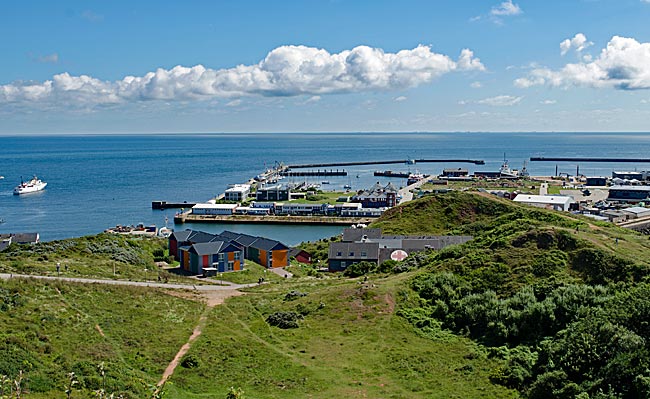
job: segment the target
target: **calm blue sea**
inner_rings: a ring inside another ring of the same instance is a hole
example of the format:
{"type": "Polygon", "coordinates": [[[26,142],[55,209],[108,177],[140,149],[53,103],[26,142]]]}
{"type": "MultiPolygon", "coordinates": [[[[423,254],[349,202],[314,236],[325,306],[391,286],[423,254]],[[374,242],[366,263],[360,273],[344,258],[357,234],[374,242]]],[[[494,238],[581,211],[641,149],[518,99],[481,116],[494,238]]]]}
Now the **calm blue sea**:
{"type": "MultiPolygon", "coordinates": [[[[243,182],[277,162],[296,163],[428,158],[484,159],[487,165],[457,164],[379,165],[346,168],[350,176],[343,178],[308,178],[312,182],[330,181],[322,188],[341,189],[344,184],[351,184],[354,190],[367,187],[377,181],[384,183],[390,179],[373,177],[374,170],[413,171],[438,174],[444,167],[465,167],[471,170],[498,170],[505,154],[512,168],[521,168],[525,160],[532,156],[581,157],[650,157],[650,133],[370,133],[268,134],[218,134],[82,136],[32,136],[0,137],[0,174],[5,177],[0,183],[0,218],[6,221],[0,225],[0,232],[39,232],[43,241],[94,234],[117,224],[164,224],[165,215],[171,219],[175,210],[151,211],[151,200],[184,201],[204,201],[224,191],[228,184],[243,182]],[[21,196],[12,195],[12,187],[35,174],[49,183],[47,189],[38,193],[21,196]]],[[[213,225],[206,224],[174,226],[176,229],[188,227],[217,232],[228,229],[275,238],[290,244],[332,236],[340,232],[340,227],[320,226],[213,225]]],[[[580,172],[589,176],[611,175],[612,170],[650,170],[650,164],[593,164],[579,164],[580,172]]],[[[553,175],[557,164],[536,162],[527,166],[532,175],[553,175]]],[[[575,175],[577,164],[557,163],[559,171],[575,175]]],[[[403,179],[395,179],[395,185],[404,185],[403,179]]]]}

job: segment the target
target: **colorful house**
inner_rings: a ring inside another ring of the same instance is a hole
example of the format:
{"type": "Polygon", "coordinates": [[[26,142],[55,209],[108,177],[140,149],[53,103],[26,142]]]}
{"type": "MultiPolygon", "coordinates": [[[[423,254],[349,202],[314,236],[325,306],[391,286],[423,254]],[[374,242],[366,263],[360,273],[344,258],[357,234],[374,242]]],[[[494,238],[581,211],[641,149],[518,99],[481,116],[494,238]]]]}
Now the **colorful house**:
{"type": "Polygon", "coordinates": [[[292,248],[289,252],[289,257],[292,258],[301,263],[307,264],[311,264],[312,262],[311,258],[311,254],[304,250],[297,248],[292,248]]]}
{"type": "Polygon", "coordinates": [[[182,231],[172,233],[169,237],[169,252],[170,256],[174,256],[176,260],[181,260],[181,256],[179,249],[184,246],[190,246],[196,243],[202,243],[214,241],[228,241],[228,240],[214,234],[186,229],[182,231]]]}
{"type": "Polygon", "coordinates": [[[227,238],[236,243],[244,247],[245,257],[267,268],[284,267],[289,266],[289,247],[278,241],[266,238],[237,233],[229,231],[223,231],[220,235],[227,238]]]}
{"type": "Polygon", "coordinates": [[[230,242],[222,241],[215,241],[204,243],[198,243],[187,246],[179,247],[181,268],[191,273],[200,275],[210,271],[215,272],[226,272],[243,270],[244,264],[244,254],[242,248],[230,242]]]}
{"type": "Polygon", "coordinates": [[[248,248],[248,258],[265,267],[270,268],[285,267],[289,265],[289,248],[285,245],[278,241],[260,237],[251,244],[248,248]]]}

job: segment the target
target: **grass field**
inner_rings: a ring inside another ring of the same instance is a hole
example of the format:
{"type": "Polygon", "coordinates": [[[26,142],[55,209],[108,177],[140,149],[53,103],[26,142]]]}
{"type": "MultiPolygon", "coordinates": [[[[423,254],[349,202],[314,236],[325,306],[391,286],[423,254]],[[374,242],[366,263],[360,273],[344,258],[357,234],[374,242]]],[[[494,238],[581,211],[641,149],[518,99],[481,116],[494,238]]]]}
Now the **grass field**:
{"type": "Polygon", "coordinates": [[[74,372],[80,383],[75,385],[72,397],[86,398],[103,385],[98,368],[102,363],[106,371],[105,389],[109,392],[120,393],[130,398],[148,397],[149,387],[157,382],[168,363],[188,337],[205,306],[200,302],[183,299],[154,289],[132,288],[102,285],[92,285],[14,279],[0,282],[0,374],[15,378],[20,369],[27,375],[22,387],[29,391],[28,398],[44,398],[63,397],[68,373],[74,372]]]}
{"type": "Polygon", "coordinates": [[[499,398],[517,397],[516,393],[490,383],[487,376],[497,364],[483,356],[480,350],[468,340],[449,335],[433,340],[418,334],[415,329],[397,314],[400,300],[409,295],[400,288],[406,275],[363,282],[357,280],[308,278],[260,287],[248,295],[231,299],[213,310],[205,329],[188,354],[198,361],[196,367],[179,369],[168,387],[171,398],[191,398],[224,397],[229,387],[240,387],[248,398],[499,398]],[[294,311],[303,315],[298,328],[285,330],[269,326],[265,320],[268,315],[277,311],[294,311]],[[285,300],[285,296],[291,289],[307,294],[292,301],[285,300]]]}

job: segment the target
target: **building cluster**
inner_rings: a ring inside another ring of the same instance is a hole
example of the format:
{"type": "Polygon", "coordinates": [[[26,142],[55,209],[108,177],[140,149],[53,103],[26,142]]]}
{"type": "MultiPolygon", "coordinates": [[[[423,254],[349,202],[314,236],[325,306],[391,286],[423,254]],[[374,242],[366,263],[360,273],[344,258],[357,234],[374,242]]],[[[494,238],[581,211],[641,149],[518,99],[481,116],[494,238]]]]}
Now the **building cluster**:
{"type": "Polygon", "coordinates": [[[222,204],[213,200],[206,203],[200,203],[193,205],[191,213],[197,215],[239,215],[318,216],[357,217],[379,217],[387,209],[396,205],[398,201],[398,191],[391,182],[382,187],[378,182],[371,189],[362,191],[351,197],[341,197],[339,203],[333,205],[326,203],[298,203],[289,201],[299,195],[304,197],[306,193],[293,193],[294,186],[279,183],[258,188],[255,194],[256,200],[245,206],[239,204],[250,195],[250,185],[234,185],[227,189],[224,195],[225,200],[238,202],[222,204]]]}
{"type": "Polygon", "coordinates": [[[379,264],[389,259],[398,260],[403,260],[411,254],[415,252],[423,251],[428,249],[439,250],[448,246],[462,244],[471,240],[472,236],[424,236],[382,235],[381,229],[369,228],[348,228],[343,230],[342,242],[330,242],[328,256],[328,270],[333,271],[343,271],[350,265],[364,261],[379,264]]]}
{"type": "Polygon", "coordinates": [[[0,234],[0,251],[2,251],[9,247],[12,243],[19,244],[35,244],[39,242],[40,238],[39,233],[7,233],[5,234],[0,234]]]}
{"type": "Polygon", "coordinates": [[[285,267],[289,265],[289,247],[278,241],[266,238],[237,233],[229,231],[225,231],[220,234],[213,234],[189,229],[172,233],[169,237],[169,251],[180,263],[181,269],[197,275],[213,275],[219,272],[239,271],[244,269],[244,260],[248,259],[267,268],[285,267]]]}

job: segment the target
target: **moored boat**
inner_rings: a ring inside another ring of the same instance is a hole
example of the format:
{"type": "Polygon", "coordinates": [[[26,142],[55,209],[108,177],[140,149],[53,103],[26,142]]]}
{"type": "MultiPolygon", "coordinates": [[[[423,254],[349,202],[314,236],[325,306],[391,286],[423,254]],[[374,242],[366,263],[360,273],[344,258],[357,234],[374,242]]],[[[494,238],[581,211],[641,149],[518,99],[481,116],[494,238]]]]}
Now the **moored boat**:
{"type": "Polygon", "coordinates": [[[47,185],[47,183],[41,180],[34,176],[30,181],[26,182],[21,180],[21,184],[15,187],[13,193],[15,195],[19,195],[24,194],[31,193],[43,190],[47,185]]]}

